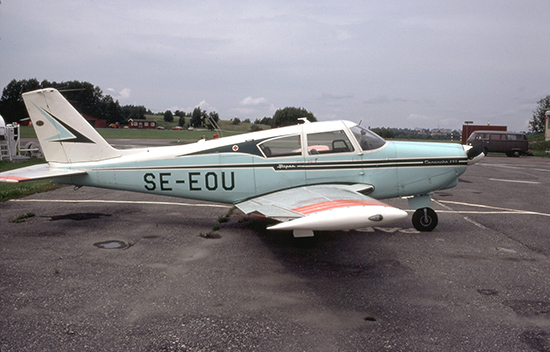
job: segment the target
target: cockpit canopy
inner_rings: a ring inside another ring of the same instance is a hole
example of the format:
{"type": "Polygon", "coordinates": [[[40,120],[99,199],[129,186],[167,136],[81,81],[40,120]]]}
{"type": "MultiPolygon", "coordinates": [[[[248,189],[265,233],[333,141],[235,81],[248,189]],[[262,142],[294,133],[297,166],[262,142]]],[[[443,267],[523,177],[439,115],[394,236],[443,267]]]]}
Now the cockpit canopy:
{"type": "Polygon", "coordinates": [[[331,154],[357,152],[375,150],[385,145],[386,141],[371,131],[358,125],[353,125],[349,123],[339,124],[333,123],[330,128],[317,129],[308,131],[308,125],[304,126],[304,130],[292,134],[275,137],[264,141],[256,145],[263,155],[268,158],[275,157],[279,157],[298,156],[303,154],[304,149],[307,155],[331,154]],[[362,150],[357,149],[358,144],[362,150]]]}
{"type": "Polygon", "coordinates": [[[350,128],[350,129],[364,152],[365,151],[381,148],[386,142],[386,141],[376,134],[368,129],[365,128],[358,125],[356,125],[350,128]]]}

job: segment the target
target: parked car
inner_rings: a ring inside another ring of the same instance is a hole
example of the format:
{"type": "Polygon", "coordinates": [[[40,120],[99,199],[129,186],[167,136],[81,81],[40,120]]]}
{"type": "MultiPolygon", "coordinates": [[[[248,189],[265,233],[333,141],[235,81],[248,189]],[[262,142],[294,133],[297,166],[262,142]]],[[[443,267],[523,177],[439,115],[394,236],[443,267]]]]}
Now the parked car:
{"type": "Polygon", "coordinates": [[[164,130],[167,129],[163,126],[158,126],[157,129],[160,130],[164,130]]]}
{"type": "Polygon", "coordinates": [[[514,132],[492,131],[474,131],[467,140],[467,144],[475,147],[481,145],[485,154],[492,152],[501,152],[510,157],[518,157],[522,154],[526,154],[528,150],[528,142],[526,134],[514,132]]]}
{"type": "Polygon", "coordinates": [[[184,129],[180,126],[175,126],[171,128],[173,129],[171,130],[182,130],[184,129]]]}

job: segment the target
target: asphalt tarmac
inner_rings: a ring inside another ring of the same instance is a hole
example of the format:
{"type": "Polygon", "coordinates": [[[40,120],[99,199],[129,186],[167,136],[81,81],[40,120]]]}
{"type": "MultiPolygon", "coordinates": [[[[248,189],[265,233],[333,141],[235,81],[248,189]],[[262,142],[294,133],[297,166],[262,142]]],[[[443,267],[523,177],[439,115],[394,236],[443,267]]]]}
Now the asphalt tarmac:
{"type": "MultiPolygon", "coordinates": [[[[0,204],[0,351],[425,351],[550,351],[550,158],[489,156],[467,170],[456,188],[435,192],[433,206],[439,216],[439,226],[431,233],[416,233],[408,219],[388,227],[346,232],[319,232],[316,243],[307,246],[293,241],[289,232],[267,232],[267,220],[242,216],[237,210],[229,215],[229,222],[219,222],[232,208],[218,204],[108,190],[68,187],[0,204]],[[36,215],[19,224],[9,221],[30,211],[36,215]]],[[[390,200],[391,204],[406,207],[405,200],[390,200]]]]}

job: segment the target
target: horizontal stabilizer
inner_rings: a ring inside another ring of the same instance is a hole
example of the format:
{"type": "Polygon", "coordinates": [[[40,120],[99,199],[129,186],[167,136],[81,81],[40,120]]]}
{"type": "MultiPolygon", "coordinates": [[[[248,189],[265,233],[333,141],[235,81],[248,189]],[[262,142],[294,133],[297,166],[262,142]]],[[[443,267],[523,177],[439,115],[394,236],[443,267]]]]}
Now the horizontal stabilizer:
{"type": "Polygon", "coordinates": [[[65,169],[53,168],[48,164],[40,164],[22,168],[8,171],[0,173],[0,182],[10,182],[14,183],[19,182],[35,180],[69,176],[74,175],[84,174],[87,172],[83,170],[69,170],[65,169]]]}

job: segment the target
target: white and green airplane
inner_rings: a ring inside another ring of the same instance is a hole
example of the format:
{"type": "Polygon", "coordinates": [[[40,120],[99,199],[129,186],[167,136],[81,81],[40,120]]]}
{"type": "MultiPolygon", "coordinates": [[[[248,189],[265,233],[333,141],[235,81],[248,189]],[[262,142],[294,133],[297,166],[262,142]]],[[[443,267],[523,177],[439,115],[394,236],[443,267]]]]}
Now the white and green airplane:
{"type": "Polygon", "coordinates": [[[435,211],[430,208],[430,195],[435,191],[454,187],[468,166],[483,157],[481,151],[459,144],[386,141],[371,131],[349,121],[333,121],[302,124],[183,145],[120,150],[112,147],[98,133],[67,101],[57,90],[49,88],[26,93],[23,97],[47,163],[0,173],[0,181],[15,182],[49,178],[56,183],[124,190],[234,204],[245,213],[255,213],[280,221],[267,229],[280,230],[292,230],[295,237],[309,237],[314,235],[314,231],[355,229],[372,226],[379,226],[400,220],[407,216],[407,212],[378,201],[385,198],[408,197],[409,208],[416,209],[412,217],[413,226],[420,231],[431,231],[436,227],[438,220],[435,211]]]}

